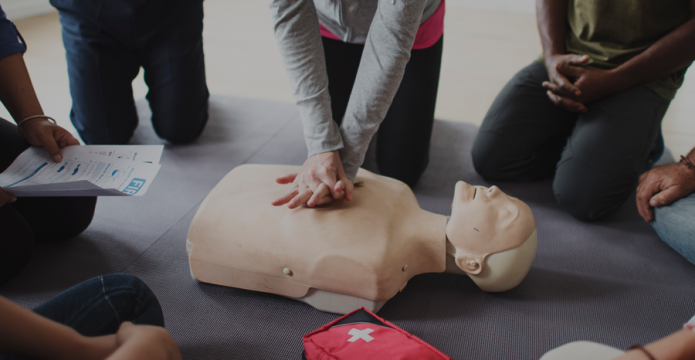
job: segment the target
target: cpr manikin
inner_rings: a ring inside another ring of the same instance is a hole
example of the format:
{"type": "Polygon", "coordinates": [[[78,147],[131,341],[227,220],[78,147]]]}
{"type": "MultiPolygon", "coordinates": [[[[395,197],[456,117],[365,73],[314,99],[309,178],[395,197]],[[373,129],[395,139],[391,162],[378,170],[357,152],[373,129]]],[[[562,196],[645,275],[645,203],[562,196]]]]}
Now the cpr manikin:
{"type": "Polygon", "coordinates": [[[285,206],[274,207],[270,203],[285,193],[288,185],[277,185],[274,180],[287,174],[299,172],[300,167],[276,165],[243,165],[232,170],[211,192],[198,209],[189,231],[187,245],[192,276],[202,282],[277,294],[303,301],[322,311],[344,314],[363,306],[372,311],[378,311],[385,302],[404,289],[409,279],[423,273],[449,272],[468,275],[482,290],[495,292],[509,290],[521,282],[529,270],[536,252],[537,238],[533,213],[526,204],[505,194],[496,187],[488,188],[457,182],[450,218],[422,210],[410,188],[402,182],[360,169],[355,180],[365,185],[354,190],[351,202],[341,200],[313,208],[305,207],[290,209],[285,206]]]}

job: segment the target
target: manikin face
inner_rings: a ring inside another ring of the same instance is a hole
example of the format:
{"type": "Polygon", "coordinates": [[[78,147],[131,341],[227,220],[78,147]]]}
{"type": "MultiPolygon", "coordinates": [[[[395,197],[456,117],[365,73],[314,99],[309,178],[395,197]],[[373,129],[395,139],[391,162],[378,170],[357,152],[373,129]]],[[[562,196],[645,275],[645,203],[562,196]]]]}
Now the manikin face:
{"type": "Polygon", "coordinates": [[[469,274],[480,274],[485,264],[485,258],[490,255],[518,247],[527,240],[535,228],[535,218],[531,210],[526,204],[515,198],[506,195],[497,187],[472,186],[461,181],[456,184],[451,217],[447,225],[447,236],[449,240],[456,249],[455,257],[457,266],[469,274]]]}

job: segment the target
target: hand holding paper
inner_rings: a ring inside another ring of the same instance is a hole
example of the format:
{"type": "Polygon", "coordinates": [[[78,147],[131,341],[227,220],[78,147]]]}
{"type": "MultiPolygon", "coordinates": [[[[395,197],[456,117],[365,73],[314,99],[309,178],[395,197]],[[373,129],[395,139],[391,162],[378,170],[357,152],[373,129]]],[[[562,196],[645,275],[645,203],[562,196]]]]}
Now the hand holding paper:
{"type": "Polygon", "coordinates": [[[57,164],[44,149],[32,147],[23,152],[0,177],[0,186],[18,197],[27,196],[140,196],[145,193],[160,168],[159,162],[163,149],[162,145],[94,145],[90,146],[70,146],[62,149],[63,160],[57,164]]]}

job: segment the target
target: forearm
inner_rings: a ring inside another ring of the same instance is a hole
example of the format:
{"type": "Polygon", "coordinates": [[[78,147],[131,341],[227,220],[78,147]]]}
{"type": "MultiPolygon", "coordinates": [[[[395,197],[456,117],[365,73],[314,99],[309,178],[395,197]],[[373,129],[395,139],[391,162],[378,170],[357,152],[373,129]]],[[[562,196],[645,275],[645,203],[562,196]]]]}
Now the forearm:
{"type": "Polygon", "coordinates": [[[328,90],[328,78],[319,27],[318,17],[313,2],[309,0],[296,1],[290,0],[272,0],[270,5],[275,36],[287,74],[289,78],[305,129],[304,133],[309,155],[337,150],[343,147],[342,139],[337,124],[333,121],[331,107],[330,96],[328,90]]]}
{"type": "Polygon", "coordinates": [[[0,297],[0,344],[0,353],[14,354],[41,359],[56,359],[67,358],[67,354],[73,353],[75,348],[79,348],[81,341],[81,336],[74,330],[64,325],[54,322],[13,303],[4,298],[0,297]]]}
{"type": "MultiPolygon", "coordinates": [[[[644,51],[615,69],[613,71],[619,78],[624,88],[627,88],[669,75],[690,65],[695,59],[695,17],[691,16],[690,20],[675,29],[668,34],[657,41],[644,51]]],[[[691,11],[695,11],[691,5],[691,11]]]]}
{"type": "Polygon", "coordinates": [[[692,163],[695,164],[695,148],[693,148],[686,156],[685,154],[686,158],[692,163]]]}
{"type": "Polygon", "coordinates": [[[400,86],[422,16],[426,1],[422,0],[408,3],[401,1],[394,5],[389,1],[380,1],[377,12],[371,25],[360,64],[341,129],[342,136],[345,146],[340,153],[346,175],[353,180],[364,159],[370,141],[388,112],[394,97],[400,86]]]}
{"type": "MultiPolygon", "coordinates": [[[[683,329],[666,337],[649,344],[645,348],[649,353],[653,355],[655,359],[662,360],[689,360],[695,358],[695,332],[689,329],[683,329]]],[[[632,350],[623,355],[613,360],[647,360],[646,355],[638,350],[632,350]]]]}
{"type": "Polygon", "coordinates": [[[0,99],[16,122],[30,116],[44,114],[35,92],[27,69],[24,61],[22,53],[16,53],[0,59],[0,99]]]}
{"type": "Polygon", "coordinates": [[[566,0],[536,0],[536,12],[538,29],[541,40],[544,56],[546,58],[553,55],[563,54],[566,52],[565,47],[565,40],[568,24],[567,17],[568,5],[566,0]]]}

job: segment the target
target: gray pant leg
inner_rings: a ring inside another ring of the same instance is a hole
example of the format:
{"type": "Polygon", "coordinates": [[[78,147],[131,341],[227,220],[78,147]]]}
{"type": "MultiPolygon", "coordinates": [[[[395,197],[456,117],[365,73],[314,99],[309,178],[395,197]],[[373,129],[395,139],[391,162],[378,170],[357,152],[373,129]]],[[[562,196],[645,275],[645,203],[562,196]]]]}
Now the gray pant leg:
{"type": "Polygon", "coordinates": [[[577,118],[577,114],[566,111],[554,105],[549,99],[541,84],[548,79],[546,69],[542,64],[535,62],[520,71],[508,82],[495,99],[484,119],[472,150],[473,163],[478,173],[487,180],[518,181],[536,180],[553,176],[563,148],[571,132],[577,118]]]}
{"type": "Polygon", "coordinates": [[[588,112],[580,115],[570,136],[557,166],[553,187],[556,199],[561,206],[575,217],[584,220],[594,220],[616,211],[624,202],[636,186],[637,182],[659,130],[661,122],[670,102],[644,86],[637,86],[615,94],[590,104],[588,112]]]}
{"type": "Polygon", "coordinates": [[[695,193],[679,200],[668,206],[659,207],[654,209],[655,213],[655,219],[651,224],[658,234],[661,239],[692,263],[695,264],[695,221],[695,193]]]}

